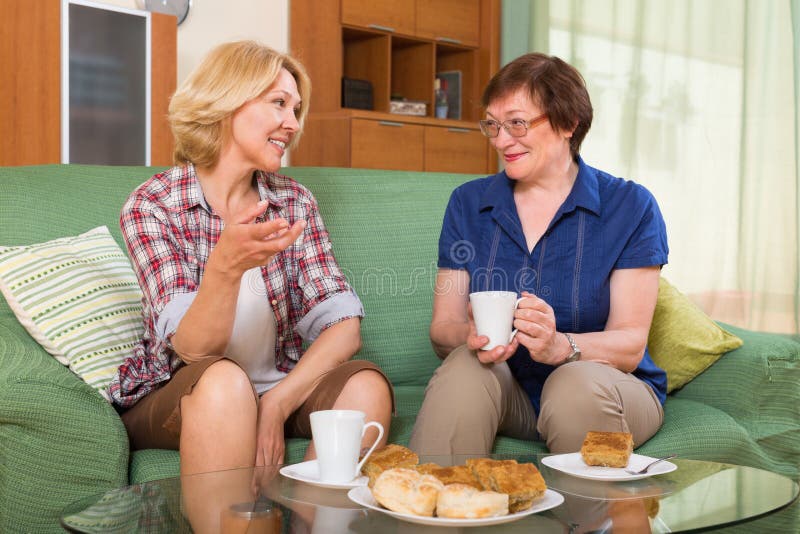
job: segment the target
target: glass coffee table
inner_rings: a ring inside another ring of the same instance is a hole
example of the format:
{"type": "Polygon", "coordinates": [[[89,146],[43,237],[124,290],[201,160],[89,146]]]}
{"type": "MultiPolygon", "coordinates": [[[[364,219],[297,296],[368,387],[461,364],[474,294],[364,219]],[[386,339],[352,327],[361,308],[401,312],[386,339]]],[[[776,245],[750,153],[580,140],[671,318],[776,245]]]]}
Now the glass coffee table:
{"type": "MultiPolygon", "coordinates": [[[[72,532],[225,532],[292,533],[333,534],[351,532],[479,532],[484,527],[464,528],[470,524],[457,524],[455,529],[438,524],[431,526],[416,524],[358,504],[348,497],[349,488],[333,489],[281,475],[281,465],[262,468],[240,469],[164,479],[117,489],[73,503],[62,514],[61,525],[72,532]]],[[[513,457],[520,462],[533,462],[540,470],[550,490],[559,494],[558,505],[501,525],[487,527],[493,532],[678,532],[702,530],[748,521],[780,510],[797,501],[800,488],[797,483],[782,475],[749,467],[695,460],[671,460],[677,468],[671,472],[634,480],[614,482],[577,477],[541,463],[544,455],[513,457]]],[[[420,462],[434,462],[440,465],[460,465],[466,458],[454,457],[422,457],[420,462]]],[[[511,456],[492,456],[498,459],[507,459],[511,456]]]]}

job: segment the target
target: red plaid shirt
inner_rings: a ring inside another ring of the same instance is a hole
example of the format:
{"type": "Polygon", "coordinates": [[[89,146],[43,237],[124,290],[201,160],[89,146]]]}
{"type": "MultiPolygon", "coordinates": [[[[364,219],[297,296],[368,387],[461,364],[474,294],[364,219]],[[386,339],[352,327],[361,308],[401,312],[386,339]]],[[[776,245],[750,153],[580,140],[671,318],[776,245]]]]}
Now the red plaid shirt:
{"type": "MultiPolygon", "coordinates": [[[[187,165],[169,169],[152,177],[133,192],[122,209],[120,224],[143,295],[144,336],[132,355],[123,362],[110,386],[110,394],[116,404],[128,408],[169,377],[182,362],[168,342],[175,329],[158,335],[158,317],[170,301],[196,293],[209,256],[224,227],[222,219],[211,211],[205,200],[193,166],[187,165]]],[[[302,238],[276,256],[261,270],[275,317],[277,331],[275,351],[277,369],[289,372],[302,355],[303,338],[311,342],[322,329],[347,318],[364,316],[361,304],[339,268],[332,253],[330,240],[318,210],[318,206],[310,191],[290,178],[272,173],[256,172],[255,179],[261,198],[270,201],[265,212],[257,221],[283,217],[291,224],[300,219],[308,221],[302,238]]]]}

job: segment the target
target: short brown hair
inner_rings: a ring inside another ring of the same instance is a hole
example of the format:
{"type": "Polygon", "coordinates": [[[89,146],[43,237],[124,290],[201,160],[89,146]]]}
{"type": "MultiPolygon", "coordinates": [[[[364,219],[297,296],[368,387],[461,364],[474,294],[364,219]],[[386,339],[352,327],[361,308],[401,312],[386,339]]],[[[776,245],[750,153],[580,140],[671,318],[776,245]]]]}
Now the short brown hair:
{"type": "Polygon", "coordinates": [[[527,90],[532,101],[538,105],[547,116],[552,128],[564,131],[574,131],[570,141],[570,151],[573,159],[577,159],[582,141],[590,129],[593,116],[593,110],[584,79],[577,69],[557,57],[538,53],[530,53],[519,57],[506,65],[491,78],[483,94],[482,103],[485,109],[494,100],[505,97],[521,89],[527,90]]]}
{"type": "Polygon", "coordinates": [[[175,143],[173,158],[176,164],[192,163],[199,166],[210,167],[216,165],[227,134],[224,130],[225,120],[244,104],[265,92],[276,80],[282,68],[287,70],[295,79],[302,102],[297,117],[301,130],[293,137],[293,143],[298,139],[308,110],[311,89],[309,78],[302,64],[292,57],[254,41],[236,41],[217,46],[208,53],[197,68],[191,73],[172,97],[169,108],[169,120],[175,143]]]}

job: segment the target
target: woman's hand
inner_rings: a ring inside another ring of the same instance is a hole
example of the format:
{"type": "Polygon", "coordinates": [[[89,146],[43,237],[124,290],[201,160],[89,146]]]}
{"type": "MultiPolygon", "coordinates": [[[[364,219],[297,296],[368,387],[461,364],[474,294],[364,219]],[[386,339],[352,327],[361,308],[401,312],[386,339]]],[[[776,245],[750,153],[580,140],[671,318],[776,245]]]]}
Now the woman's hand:
{"type": "Polygon", "coordinates": [[[268,202],[264,200],[238,216],[225,227],[213,251],[209,257],[207,269],[213,268],[220,272],[239,278],[247,269],[267,265],[274,256],[288,247],[301,235],[307,222],[303,220],[297,221],[290,227],[287,221],[281,218],[258,223],[253,222],[266,208],[268,202]]]}
{"type": "Polygon", "coordinates": [[[499,345],[488,351],[480,350],[483,346],[490,342],[489,337],[482,335],[478,335],[475,325],[472,313],[472,306],[468,303],[468,316],[469,332],[466,343],[469,349],[475,351],[480,362],[486,364],[503,362],[510,358],[516,351],[519,346],[516,336],[508,345],[499,345]]]}
{"type": "Polygon", "coordinates": [[[301,235],[306,223],[303,219],[290,227],[285,219],[277,219],[259,223],[252,222],[266,209],[267,201],[262,201],[238,216],[226,222],[226,226],[208,259],[196,297],[181,320],[172,340],[173,346],[183,361],[191,363],[209,355],[225,354],[232,330],[242,275],[249,269],[265,265],[278,253],[288,247],[301,235]]]}
{"type": "Polygon", "coordinates": [[[284,424],[287,418],[283,414],[279,406],[275,403],[271,403],[267,393],[259,401],[256,446],[256,467],[283,464],[285,450],[284,433],[284,424]]]}
{"type": "Polygon", "coordinates": [[[528,349],[531,358],[535,361],[551,365],[557,365],[563,361],[567,352],[561,342],[567,339],[556,330],[556,323],[553,309],[543,300],[529,292],[522,292],[523,299],[514,314],[515,319],[513,325],[518,330],[515,340],[528,349]]]}

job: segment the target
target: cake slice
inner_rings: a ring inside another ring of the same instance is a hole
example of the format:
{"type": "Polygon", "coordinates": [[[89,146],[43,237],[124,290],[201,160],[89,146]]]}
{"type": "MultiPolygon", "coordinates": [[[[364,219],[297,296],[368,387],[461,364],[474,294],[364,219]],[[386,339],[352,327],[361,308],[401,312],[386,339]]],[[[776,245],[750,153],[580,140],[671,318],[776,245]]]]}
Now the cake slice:
{"type": "Polygon", "coordinates": [[[471,469],[464,465],[444,467],[431,463],[416,465],[415,469],[419,472],[432,475],[441,481],[444,485],[453,484],[462,484],[467,485],[479,490],[484,489],[473,473],[471,469]]]}
{"type": "Polygon", "coordinates": [[[491,490],[491,485],[490,472],[492,468],[504,465],[513,465],[517,464],[516,460],[496,460],[485,458],[472,458],[467,460],[466,461],[466,466],[471,469],[472,473],[481,485],[482,489],[491,490]]]}
{"type": "Polygon", "coordinates": [[[593,466],[601,466],[623,468],[627,466],[633,450],[633,441],[632,434],[624,432],[611,432],[589,431],[586,436],[581,448],[580,452],[584,462],[588,465],[593,466]]]}
{"type": "Polygon", "coordinates": [[[536,467],[530,463],[511,463],[491,467],[489,471],[490,487],[486,488],[496,492],[508,494],[509,498],[509,512],[513,513],[528,509],[535,500],[543,496],[547,488],[544,479],[536,467]]]}

